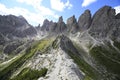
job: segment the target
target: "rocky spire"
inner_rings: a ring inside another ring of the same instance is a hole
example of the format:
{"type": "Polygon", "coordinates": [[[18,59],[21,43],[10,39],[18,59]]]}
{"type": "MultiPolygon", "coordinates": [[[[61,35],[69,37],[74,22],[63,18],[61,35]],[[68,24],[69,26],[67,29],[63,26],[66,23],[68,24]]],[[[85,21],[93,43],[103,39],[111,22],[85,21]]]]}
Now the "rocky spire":
{"type": "Polygon", "coordinates": [[[58,33],[64,33],[67,29],[66,25],[63,20],[62,16],[60,17],[59,18],[55,31],[58,33]]]}
{"type": "Polygon", "coordinates": [[[58,22],[58,23],[62,23],[63,22],[63,18],[64,17],[60,16],[58,22]]]}
{"type": "Polygon", "coordinates": [[[87,30],[90,26],[92,20],[91,19],[91,15],[90,10],[85,10],[85,12],[79,17],[78,21],[78,25],[80,29],[80,31],[82,31],[87,30]]]}
{"type": "Polygon", "coordinates": [[[75,15],[73,15],[73,16],[67,19],[67,26],[68,32],[70,32],[74,33],[78,31],[79,29],[76,18],[75,19],[75,15]]]}
{"type": "Polygon", "coordinates": [[[109,6],[105,6],[103,7],[96,12],[93,17],[92,23],[91,24],[89,33],[96,38],[105,38],[109,35],[112,34],[113,30],[112,32],[113,28],[115,28],[116,24],[115,19],[115,10],[113,9],[109,6]]]}

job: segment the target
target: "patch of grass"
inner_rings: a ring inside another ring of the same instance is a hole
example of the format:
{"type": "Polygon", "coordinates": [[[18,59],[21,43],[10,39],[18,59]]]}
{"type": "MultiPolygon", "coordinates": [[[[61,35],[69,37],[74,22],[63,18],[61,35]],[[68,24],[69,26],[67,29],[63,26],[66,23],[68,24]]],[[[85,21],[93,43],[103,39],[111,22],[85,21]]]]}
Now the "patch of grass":
{"type": "Polygon", "coordinates": [[[39,51],[44,51],[46,47],[47,48],[48,47],[50,42],[48,40],[45,40],[41,41],[39,45],[38,44],[37,48],[39,51]]]}
{"type": "Polygon", "coordinates": [[[12,79],[9,80],[36,80],[40,77],[44,77],[46,74],[48,69],[46,68],[44,68],[39,71],[40,70],[35,70],[28,68],[24,68],[17,76],[12,79]]]}
{"type": "MultiPolygon", "coordinates": [[[[120,63],[117,62],[117,61],[113,60],[114,58],[111,58],[109,56],[106,56],[109,55],[111,53],[111,50],[108,51],[106,48],[104,48],[103,46],[96,46],[96,47],[94,47],[90,51],[91,56],[100,64],[107,68],[106,68],[109,72],[113,73],[113,74],[118,75],[120,80],[120,63]],[[108,54],[106,55],[106,54],[108,54]]],[[[116,78],[118,78],[117,76],[116,78]]]]}
{"type": "Polygon", "coordinates": [[[85,76],[84,80],[92,80],[89,76],[85,76]]]}
{"type": "MultiPolygon", "coordinates": [[[[102,45],[103,49],[102,47],[103,50],[101,51],[105,51],[103,54],[109,57],[112,59],[113,59],[120,62],[120,52],[117,50],[108,42],[106,45],[107,45],[107,49],[105,45],[105,47],[103,46],[102,45]],[[105,53],[106,54],[104,54],[104,53],[105,53]]],[[[120,45],[120,44],[119,43],[119,45],[120,45]]]]}
{"type": "Polygon", "coordinates": [[[42,40],[38,41],[35,45],[30,46],[32,47],[27,48],[25,52],[21,54],[24,54],[18,58],[13,62],[9,64],[8,62],[9,66],[8,64],[7,67],[3,68],[0,72],[0,80],[8,80],[14,71],[15,71],[23,65],[25,61],[26,61],[34,55],[37,51],[42,51],[40,52],[46,51],[47,46],[49,46],[50,42],[50,40],[42,40]]]}
{"type": "Polygon", "coordinates": [[[0,50],[0,54],[2,54],[2,50],[0,50]]]}
{"type": "Polygon", "coordinates": [[[4,69],[6,68],[11,64],[22,56],[24,55],[22,54],[20,54],[14,57],[15,58],[10,59],[10,62],[9,60],[7,61],[2,62],[0,65],[0,72],[4,69]]]}
{"type": "Polygon", "coordinates": [[[116,46],[120,51],[120,42],[114,41],[114,46],[116,46]]]}
{"type": "Polygon", "coordinates": [[[80,69],[81,70],[88,76],[91,77],[88,79],[93,80],[91,79],[98,80],[99,79],[98,76],[99,75],[98,72],[87,63],[82,59],[80,57],[69,51],[69,53],[68,53],[70,56],[78,66],[80,69]]]}
{"type": "Polygon", "coordinates": [[[44,40],[40,40],[40,41],[36,43],[37,44],[33,46],[33,49],[36,49],[38,51],[43,52],[47,51],[45,50],[48,49],[48,48],[52,42],[54,40],[50,39],[42,39],[44,40]]]}

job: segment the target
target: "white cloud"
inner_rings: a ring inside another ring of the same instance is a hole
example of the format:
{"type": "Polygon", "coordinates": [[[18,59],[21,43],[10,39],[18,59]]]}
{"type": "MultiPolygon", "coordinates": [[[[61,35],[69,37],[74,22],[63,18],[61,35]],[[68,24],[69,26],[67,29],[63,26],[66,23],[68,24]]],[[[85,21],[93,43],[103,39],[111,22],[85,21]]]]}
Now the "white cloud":
{"type": "Polygon", "coordinates": [[[97,1],[98,0],[83,0],[82,7],[84,7],[88,6],[93,3],[97,1]]]}
{"type": "Polygon", "coordinates": [[[63,11],[65,8],[70,9],[71,9],[73,5],[69,2],[69,0],[66,1],[68,2],[65,2],[65,3],[60,0],[50,0],[52,10],[53,9],[59,11],[63,11]]]}
{"type": "Polygon", "coordinates": [[[43,0],[17,0],[18,2],[25,3],[32,6],[32,8],[33,6],[36,11],[37,12],[43,15],[44,16],[50,16],[48,15],[55,17],[53,18],[57,18],[59,17],[55,14],[55,12],[48,8],[41,5],[41,4],[43,0]],[[57,17],[56,17],[56,16],[57,16],[57,17]]]}
{"type": "Polygon", "coordinates": [[[40,3],[44,0],[16,0],[21,3],[27,3],[25,4],[36,6],[34,5],[42,4],[40,3]]]}
{"type": "Polygon", "coordinates": [[[5,5],[0,3],[0,14],[5,15],[13,14],[13,15],[17,16],[21,15],[26,18],[29,23],[33,23],[35,25],[36,24],[40,24],[38,23],[42,24],[43,20],[45,19],[44,16],[40,15],[42,14],[37,13],[33,13],[29,11],[26,9],[18,7],[11,8],[7,8],[5,5]]]}
{"type": "Polygon", "coordinates": [[[115,7],[114,8],[116,12],[116,14],[120,13],[120,5],[115,7]]]}
{"type": "Polygon", "coordinates": [[[46,20],[47,16],[49,16],[53,18],[53,20],[58,18],[59,17],[55,12],[48,8],[41,5],[42,1],[43,0],[15,0],[18,1],[20,3],[24,3],[33,7],[35,11],[36,12],[32,12],[27,9],[19,7],[17,7],[7,8],[4,4],[0,3],[0,14],[5,15],[12,14],[17,16],[21,15],[26,18],[28,22],[34,25],[41,24],[41,26],[44,20],[45,18],[46,20]]]}

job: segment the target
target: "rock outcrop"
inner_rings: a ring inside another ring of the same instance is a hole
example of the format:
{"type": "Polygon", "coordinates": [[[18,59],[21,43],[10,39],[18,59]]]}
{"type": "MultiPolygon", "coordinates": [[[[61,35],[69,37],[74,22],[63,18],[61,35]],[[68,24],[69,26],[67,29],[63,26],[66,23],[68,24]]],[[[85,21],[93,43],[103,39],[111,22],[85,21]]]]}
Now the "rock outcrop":
{"type": "Polygon", "coordinates": [[[84,31],[88,29],[90,26],[92,19],[91,20],[91,15],[90,10],[85,10],[85,12],[79,17],[78,24],[80,31],[84,31]]]}
{"type": "Polygon", "coordinates": [[[17,17],[12,15],[2,16],[0,14],[0,32],[5,36],[9,38],[18,37],[18,38],[22,38],[30,36],[35,36],[37,33],[34,27],[27,22],[24,17],[21,16],[17,17]]]}
{"type": "Polygon", "coordinates": [[[94,14],[92,22],[90,28],[89,33],[96,38],[107,38],[108,36],[112,36],[111,35],[117,24],[116,25],[115,18],[115,10],[113,9],[109,6],[105,6],[100,9],[94,14]]]}
{"type": "Polygon", "coordinates": [[[55,31],[58,33],[62,33],[66,32],[67,28],[67,27],[63,20],[62,15],[61,18],[60,16],[56,26],[55,31]]]}
{"type": "Polygon", "coordinates": [[[77,21],[74,15],[73,16],[67,19],[67,25],[66,23],[67,27],[67,31],[72,33],[76,33],[79,29],[77,21]]]}
{"type": "Polygon", "coordinates": [[[6,41],[3,35],[0,33],[0,45],[4,45],[5,41],[6,41]]]}
{"type": "Polygon", "coordinates": [[[45,19],[41,28],[42,31],[49,31],[50,30],[50,26],[51,22],[49,20],[45,19]]]}

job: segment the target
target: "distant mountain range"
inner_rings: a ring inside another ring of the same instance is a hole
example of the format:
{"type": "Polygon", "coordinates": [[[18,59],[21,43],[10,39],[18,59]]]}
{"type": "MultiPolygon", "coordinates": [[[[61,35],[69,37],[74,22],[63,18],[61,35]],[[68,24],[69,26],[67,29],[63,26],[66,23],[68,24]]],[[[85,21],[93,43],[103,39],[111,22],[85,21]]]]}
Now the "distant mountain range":
{"type": "Polygon", "coordinates": [[[20,16],[8,15],[0,15],[0,80],[120,80],[120,13],[116,14],[114,9],[112,7],[108,6],[104,6],[101,8],[92,16],[90,10],[85,10],[85,12],[79,17],[78,22],[74,14],[72,17],[68,18],[66,24],[63,20],[62,16],[58,18],[58,22],[48,21],[50,20],[45,19],[42,26],[39,25],[35,27],[29,24],[24,17],[20,16]]]}

